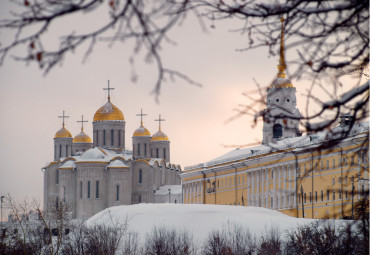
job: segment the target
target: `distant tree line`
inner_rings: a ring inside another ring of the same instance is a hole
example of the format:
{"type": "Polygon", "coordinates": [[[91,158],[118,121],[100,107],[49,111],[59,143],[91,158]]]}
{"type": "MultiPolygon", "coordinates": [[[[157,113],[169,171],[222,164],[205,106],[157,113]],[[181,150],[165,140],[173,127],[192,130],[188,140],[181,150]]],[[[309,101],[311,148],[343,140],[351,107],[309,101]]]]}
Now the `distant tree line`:
{"type": "Polygon", "coordinates": [[[212,231],[203,243],[196,242],[191,234],[185,230],[181,230],[164,227],[157,227],[149,231],[144,242],[139,242],[138,234],[129,230],[127,222],[116,222],[111,216],[109,221],[102,224],[88,225],[84,222],[77,220],[71,220],[66,207],[61,204],[52,209],[46,214],[37,209],[30,210],[30,203],[25,202],[18,204],[14,203],[9,196],[7,204],[12,216],[1,232],[0,241],[0,254],[64,254],[68,255],[87,254],[158,255],[193,255],[197,254],[206,255],[292,255],[296,254],[309,255],[323,254],[344,255],[352,254],[356,255],[369,254],[369,198],[365,198],[356,203],[355,208],[354,220],[343,221],[325,220],[317,221],[308,225],[303,225],[288,230],[283,233],[272,227],[259,236],[251,232],[248,228],[244,228],[237,224],[228,223],[223,229],[212,231]],[[31,220],[37,214],[37,220],[31,220]]]}

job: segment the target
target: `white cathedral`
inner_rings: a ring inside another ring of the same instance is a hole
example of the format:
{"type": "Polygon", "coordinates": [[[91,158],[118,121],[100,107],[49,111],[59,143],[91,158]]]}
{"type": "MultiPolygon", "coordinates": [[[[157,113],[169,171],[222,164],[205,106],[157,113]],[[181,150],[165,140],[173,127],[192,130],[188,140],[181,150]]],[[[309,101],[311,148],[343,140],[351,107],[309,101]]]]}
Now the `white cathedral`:
{"type": "MultiPolygon", "coordinates": [[[[85,219],[106,208],[119,205],[127,205],[139,203],[156,203],[155,194],[159,190],[167,185],[181,185],[180,175],[181,171],[180,165],[170,164],[170,141],[168,137],[161,129],[161,117],[159,117],[159,129],[152,137],[149,131],[143,125],[142,118],[144,114],[141,113],[141,125],[134,133],[132,139],[132,152],[125,149],[125,123],[124,116],[120,110],[111,103],[109,91],[113,89],[108,86],[108,102],[98,109],[94,115],[93,122],[93,140],[84,132],[83,127],[84,120],[79,121],[82,125],[81,132],[73,138],[65,126],[64,118],[68,117],[63,114],[63,126],[54,136],[54,161],[43,168],[44,176],[44,208],[45,212],[61,203],[65,205],[72,214],[72,218],[85,219]]],[[[176,202],[183,202],[178,197],[176,202]]],[[[176,195],[172,197],[175,203],[176,195]]]]}

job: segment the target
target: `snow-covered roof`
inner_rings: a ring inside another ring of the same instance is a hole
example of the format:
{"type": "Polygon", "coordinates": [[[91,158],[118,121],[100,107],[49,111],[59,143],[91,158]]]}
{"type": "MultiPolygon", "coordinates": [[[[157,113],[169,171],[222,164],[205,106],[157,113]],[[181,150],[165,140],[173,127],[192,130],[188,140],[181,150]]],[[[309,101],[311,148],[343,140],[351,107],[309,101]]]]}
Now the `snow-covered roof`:
{"type": "MultiPolygon", "coordinates": [[[[330,130],[325,130],[312,135],[307,135],[298,137],[286,138],[276,142],[264,145],[259,145],[247,148],[240,149],[238,148],[231,151],[221,156],[207,162],[195,165],[185,167],[185,172],[193,169],[207,167],[229,162],[245,159],[252,156],[269,153],[273,151],[281,150],[291,148],[295,148],[312,144],[312,145],[326,140],[339,138],[344,135],[345,127],[338,126],[329,131],[330,130]]],[[[369,128],[369,122],[363,122],[359,123],[355,123],[352,128],[350,132],[350,136],[359,134],[364,132],[368,132],[369,128]]]]}
{"type": "Polygon", "coordinates": [[[117,160],[113,160],[112,163],[111,161],[107,167],[110,168],[129,168],[129,166],[128,166],[120,160],[119,159],[115,159],[117,160]]]}
{"type": "Polygon", "coordinates": [[[171,189],[171,194],[177,195],[182,193],[182,185],[163,185],[165,186],[161,186],[158,190],[155,191],[155,195],[168,195],[169,193],[169,189],[171,189]]]}
{"type": "Polygon", "coordinates": [[[72,160],[68,160],[68,161],[64,163],[61,167],[58,168],[63,169],[69,169],[73,168],[72,169],[76,167],[76,165],[74,161],[72,160]]]}

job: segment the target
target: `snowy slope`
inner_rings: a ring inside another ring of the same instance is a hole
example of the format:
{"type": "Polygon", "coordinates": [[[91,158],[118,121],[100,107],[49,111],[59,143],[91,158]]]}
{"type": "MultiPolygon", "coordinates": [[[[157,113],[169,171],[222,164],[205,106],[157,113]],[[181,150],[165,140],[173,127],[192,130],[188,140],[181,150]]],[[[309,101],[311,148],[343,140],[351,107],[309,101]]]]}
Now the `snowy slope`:
{"type": "Polygon", "coordinates": [[[144,241],[146,233],[150,232],[155,226],[164,226],[181,230],[185,229],[192,233],[195,240],[202,242],[212,230],[222,229],[228,222],[235,223],[248,227],[251,232],[257,235],[261,234],[266,230],[272,227],[278,228],[282,232],[296,226],[313,222],[315,220],[309,219],[294,218],[270,209],[255,207],[229,206],[221,205],[198,205],[192,204],[188,205],[180,204],[140,204],[136,205],[111,207],[91,217],[87,222],[87,225],[98,224],[111,224],[113,218],[113,225],[118,221],[124,223],[127,218],[130,230],[138,233],[141,241],[144,241]]]}

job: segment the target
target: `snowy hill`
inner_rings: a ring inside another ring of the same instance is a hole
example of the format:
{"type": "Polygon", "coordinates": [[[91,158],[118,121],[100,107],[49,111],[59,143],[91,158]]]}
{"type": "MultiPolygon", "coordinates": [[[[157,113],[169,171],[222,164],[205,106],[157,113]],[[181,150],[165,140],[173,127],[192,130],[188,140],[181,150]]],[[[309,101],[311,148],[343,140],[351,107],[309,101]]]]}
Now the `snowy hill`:
{"type": "Polygon", "coordinates": [[[302,224],[307,224],[316,220],[310,219],[294,218],[270,209],[255,207],[227,206],[225,205],[198,205],[192,204],[188,205],[180,204],[138,204],[136,205],[111,207],[102,211],[88,219],[87,225],[102,224],[109,224],[119,222],[124,223],[127,219],[130,230],[138,233],[141,241],[145,241],[145,235],[151,231],[154,227],[166,226],[166,227],[189,231],[193,236],[195,240],[201,241],[205,240],[209,233],[213,230],[222,229],[228,222],[238,224],[247,227],[253,234],[260,235],[272,227],[277,228],[282,232],[286,230],[302,224]]]}

